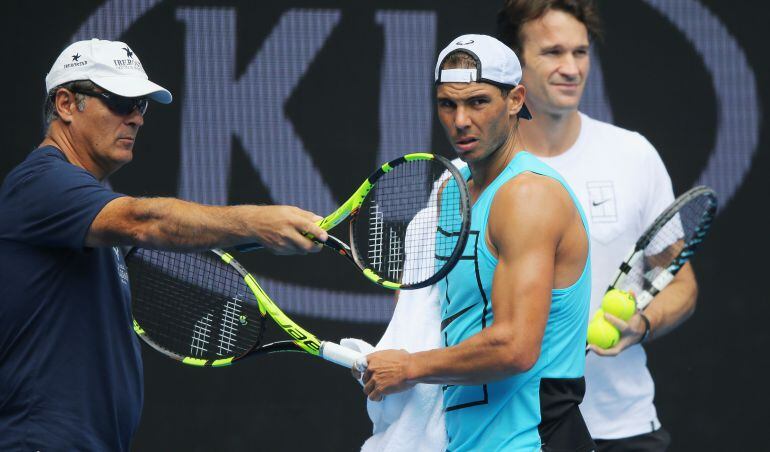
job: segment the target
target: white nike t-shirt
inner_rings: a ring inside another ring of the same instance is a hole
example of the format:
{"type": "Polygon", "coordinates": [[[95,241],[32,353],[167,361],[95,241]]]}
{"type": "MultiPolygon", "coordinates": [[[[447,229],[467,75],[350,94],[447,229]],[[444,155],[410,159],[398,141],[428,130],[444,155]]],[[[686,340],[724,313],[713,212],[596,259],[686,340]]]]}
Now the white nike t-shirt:
{"type": "MultiPolygon", "coordinates": [[[[581,131],[574,146],[559,156],[541,159],[560,173],[567,181],[580,201],[588,219],[591,237],[592,281],[591,316],[599,308],[603,296],[615,272],[638,238],[654,220],[674,199],[671,181],[663,163],[653,146],[641,135],[591,118],[581,113],[581,131]]],[[[628,437],[650,432],[660,427],[653,402],[654,384],[646,365],[646,353],[640,345],[630,347],[615,357],[602,357],[590,352],[586,358],[586,394],[580,408],[593,438],[611,439],[628,437]]]]}

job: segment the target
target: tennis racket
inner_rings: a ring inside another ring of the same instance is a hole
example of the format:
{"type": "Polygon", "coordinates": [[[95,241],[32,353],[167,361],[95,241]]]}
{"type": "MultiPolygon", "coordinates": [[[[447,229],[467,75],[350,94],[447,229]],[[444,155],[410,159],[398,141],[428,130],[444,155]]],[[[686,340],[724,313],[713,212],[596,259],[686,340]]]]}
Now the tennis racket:
{"type": "Polygon", "coordinates": [[[130,250],[126,257],[132,294],[132,310],[135,332],[154,349],[185,364],[202,367],[216,367],[227,366],[245,357],[282,352],[301,352],[316,356],[349,368],[355,364],[359,368],[365,367],[365,358],[362,354],[328,341],[322,341],[289,318],[271,299],[253,277],[229,254],[219,249],[188,253],[153,250],[134,247],[130,250]],[[268,315],[291,339],[269,343],[263,343],[268,315]]]}
{"type": "Polygon", "coordinates": [[[650,303],[655,296],[669,284],[684,264],[690,260],[708,232],[717,209],[717,196],[711,188],[704,186],[698,186],[689,190],[674,201],[652,224],[637,241],[634,247],[616,273],[608,290],[617,289],[634,293],[636,298],[637,309],[642,310],[650,303]]]}
{"type": "MultiPolygon", "coordinates": [[[[449,273],[460,258],[469,234],[470,222],[470,208],[467,187],[458,170],[446,158],[428,153],[416,153],[406,155],[386,163],[372,173],[350,197],[339,208],[319,222],[319,227],[329,231],[347,219],[349,224],[349,245],[331,234],[324,244],[346,258],[360,269],[367,278],[378,285],[391,289],[416,289],[432,285],[449,273]]],[[[262,247],[258,243],[236,246],[237,251],[250,251],[262,247]]]]}

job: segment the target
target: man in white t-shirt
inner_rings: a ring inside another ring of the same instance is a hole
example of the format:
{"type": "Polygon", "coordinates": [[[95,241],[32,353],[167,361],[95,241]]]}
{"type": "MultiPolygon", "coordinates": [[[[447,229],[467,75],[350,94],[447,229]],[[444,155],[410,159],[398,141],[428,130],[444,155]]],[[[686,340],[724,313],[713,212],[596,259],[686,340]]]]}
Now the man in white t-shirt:
{"type": "MultiPolygon", "coordinates": [[[[614,273],[636,240],[652,222],[674,199],[670,178],[656,150],[643,136],[593,119],[577,111],[590,68],[589,39],[600,35],[598,11],[591,0],[507,0],[498,17],[500,38],[522,57],[523,69],[522,84],[527,88],[527,103],[534,120],[521,122],[520,133],[526,148],[562,174],[579,198],[590,223],[592,271],[592,314],[598,307],[614,273]]],[[[688,263],[645,310],[634,315],[627,323],[608,314],[607,319],[621,331],[621,339],[615,347],[605,350],[592,347],[586,358],[586,392],[581,410],[600,451],[664,451],[671,439],[661,427],[653,404],[654,384],[647,368],[645,351],[639,344],[661,337],[687,319],[694,312],[697,287],[693,271],[688,263]]]]}

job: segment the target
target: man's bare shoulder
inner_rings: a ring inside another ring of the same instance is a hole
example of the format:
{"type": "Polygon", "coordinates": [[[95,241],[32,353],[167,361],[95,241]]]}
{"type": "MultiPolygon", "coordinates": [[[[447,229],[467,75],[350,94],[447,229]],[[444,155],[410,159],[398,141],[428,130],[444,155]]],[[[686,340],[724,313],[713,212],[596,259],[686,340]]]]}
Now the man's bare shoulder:
{"type": "Polygon", "coordinates": [[[572,207],[571,197],[563,185],[554,178],[530,172],[523,172],[502,185],[495,197],[493,204],[493,209],[500,207],[508,211],[527,211],[548,213],[546,212],[553,209],[559,211],[572,207]]]}
{"type": "Polygon", "coordinates": [[[517,176],[500,187],[493,200],[488,222],[488,238],[495,250],[519,248],[524,244],[534,245],[536,243],[558,243],[574,213],[575,208],[567,192],[560,182],[550,177],[528,172],[517,176]]]}

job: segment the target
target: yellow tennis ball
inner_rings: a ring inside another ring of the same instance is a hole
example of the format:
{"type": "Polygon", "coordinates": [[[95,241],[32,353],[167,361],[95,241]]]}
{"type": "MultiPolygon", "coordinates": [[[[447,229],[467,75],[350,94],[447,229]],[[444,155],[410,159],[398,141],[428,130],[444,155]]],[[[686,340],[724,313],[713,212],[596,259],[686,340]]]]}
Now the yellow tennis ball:
{"type": "Polygon", "coordinates": [[[619,331],[603,317],[603,311],[600,309],[595,316],[588,326],[587,338],[587,342],[603,349],[607,349],[612,347],[619,341],[620,335],[619,331]]]}
{"type": "Polygon", "coordinates": [[[611,314],[627,322],[636,312],[636,302],[634,298],[630,293],[616,289],[612,289],[605,294],[602,301],[602,309],[606,312],[611,314]]]}
{"type": "Polygon", "coordinates": [[[597,320],[595,319],[602,319],[606,320],[604,317],[604,310],[601,308],[599,308],[595,313],[591,321],[592,322],[597,320]]]}

